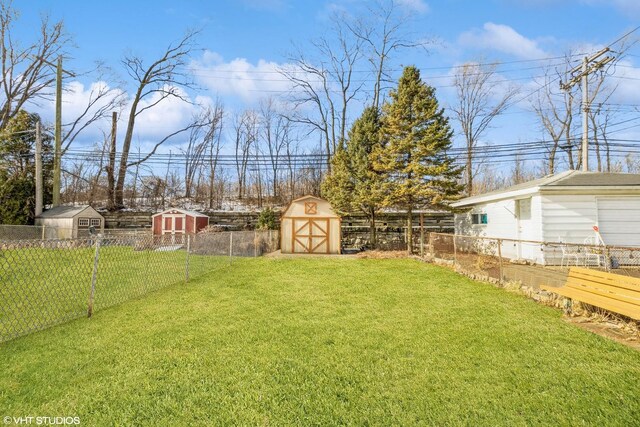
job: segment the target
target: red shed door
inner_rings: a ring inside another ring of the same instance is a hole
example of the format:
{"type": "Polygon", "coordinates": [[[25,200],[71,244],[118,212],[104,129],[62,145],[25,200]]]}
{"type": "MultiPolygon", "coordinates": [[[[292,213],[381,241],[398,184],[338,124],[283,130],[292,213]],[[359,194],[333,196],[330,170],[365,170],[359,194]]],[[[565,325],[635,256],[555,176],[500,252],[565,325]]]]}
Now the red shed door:
{"type": "Polygon", "coordinates": [[[185,215],[177,215],[169,214],[164,216],[163,223],[163,234],[185,234],[185,215]]]}

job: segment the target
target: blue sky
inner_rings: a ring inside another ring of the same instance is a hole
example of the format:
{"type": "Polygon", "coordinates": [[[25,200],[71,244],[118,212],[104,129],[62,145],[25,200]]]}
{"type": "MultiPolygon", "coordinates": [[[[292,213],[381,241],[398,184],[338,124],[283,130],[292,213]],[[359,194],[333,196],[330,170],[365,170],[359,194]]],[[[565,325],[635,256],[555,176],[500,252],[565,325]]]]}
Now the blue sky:
{"type": "MultiPolygon", "coordinates": [[[[206,99],[220,98],[229,110],[255,107],[261,98],[279,94],[286,86],[274,72],[277,66],[285,64],[293,43],[307,48],[310,39],[327,33],[330,13],[338,9],[354,15],[372,3],[364,0],[320,1],[266,0],[209,1],[184,0],[180,1],[138,1],[14,0],[14,7],[22,12],[17,29],[20,38],[28,40],[42,13],[49,13],[53,19],[63,19],[76,45],[64,67],[78,71],[89,69],[93,61],[103,60],[124,77],[119,61],[123,54],[131,52],[150,60],[158,56],[168,44],[177,39],[189,28],[200,28],[199,45],[201,49],[193,58],[201,67],[196,77],[201,88],[190,96],[206,99]]],[[[416,36],[434,41],[428,54],[420,51],[407,51],[394,58],[398,75],[402,65],[414,64],[423,69],[423,78],[438,89],[437,95],[445,107],[453,101],[450,75],[452,67],[467,61],[523,61],[561,55],[571,49],[590,52],[610,43],[640,23],[640,0],[503,0],[472,1],[458,0],[396,0],[400,7],[413,17],[406,30],[416,36]]],[[[543,138],[534,116],[527,111],[527,96],[497,121],[484,138],[485,143],[509,143],[543,138]]],[[[629,107],[620,117],[624,120],[631,117],[633,106],[640,104],[639,82],[631,79],[640,77],[640,43],[631,49],[616,81],[622,85],[613,101],[629,107]]],[[[144,148],[162,131],[187,120],[191,112],[187,106],[167,105],[153,117],[143,118],[136,140],[144,148]]],[[[515,63],[499,67],[502,76],[522,86],[524,94],[531,91],[533,78],[541,73],[540,69],[530,69],[534,63],[515,63]]],[[[64,108],[67,119],[77,111],[92,80],[85,78],[67,81],[75,92],[65,98],[64,108]]],[[[79,143],[88,144],[100,134],[94,128],[79,143]]],[[[40,110],[45,118],[52,117],[52,105],[43,105],[40,110]]],[[[637,140],[637,128],[620,134],[637,140]]],[[[182,142],[173,140],[174,147],[182,142]]]]}

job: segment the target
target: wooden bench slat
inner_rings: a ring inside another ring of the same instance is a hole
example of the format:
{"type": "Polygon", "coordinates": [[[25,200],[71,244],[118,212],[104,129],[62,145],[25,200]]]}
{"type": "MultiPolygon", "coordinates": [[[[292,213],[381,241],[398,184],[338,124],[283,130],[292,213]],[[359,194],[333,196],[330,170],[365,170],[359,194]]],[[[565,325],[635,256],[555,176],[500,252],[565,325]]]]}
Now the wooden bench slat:
{"type": "Polygon", "coordinates": [[[630,290],[640,292],[640,279],[638,278],[620,275],[577,267],[572,267],[569,274],[569,277],[576,277],[609,285],[630,290]]]}
{"type": "Polygon", "coordinates": [[[575,289],[558,288],[544,289],[578,301],[599,307],[636,319],[640,319],[640,306],[620,301],[613,300],[609,298],[600,296],[595,294],[575,289]]]}
{"type": "Polygon", "coordinates": [[[566,283],[566,288],[575,288],[579,290],[587,290],[585,291],[596,293],[603,296],[618,300],[624,301],[632,304],[636,304],[640,305],[640,292],[634,292],[617,288],[607,285],[599,283],[591,283],[583,279],[569,278],[566,283]]]}

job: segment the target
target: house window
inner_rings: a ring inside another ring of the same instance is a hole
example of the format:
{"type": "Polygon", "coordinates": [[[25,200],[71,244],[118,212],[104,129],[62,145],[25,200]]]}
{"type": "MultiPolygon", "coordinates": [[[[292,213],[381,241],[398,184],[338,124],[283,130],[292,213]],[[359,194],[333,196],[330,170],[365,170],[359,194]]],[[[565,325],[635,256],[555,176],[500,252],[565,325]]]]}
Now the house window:
{"type": "Polygon", "coordinates": [[[91,218],[90,222],[91,226],[101,227],[101,219],[97,218],[91,218]]]}
{"type": "Polygon", "coordinates": [[[488,224],[488,217],[486,213],[482,213],[478,214],[472,214],[472,224],[477,225],[484,225],[488,224]]]}
{"type": "Polygon", "coordinates": [[[79,218],[78,223],[78,227],[84,228],[88,228],[90,219],[88,218],[79,218]]]}

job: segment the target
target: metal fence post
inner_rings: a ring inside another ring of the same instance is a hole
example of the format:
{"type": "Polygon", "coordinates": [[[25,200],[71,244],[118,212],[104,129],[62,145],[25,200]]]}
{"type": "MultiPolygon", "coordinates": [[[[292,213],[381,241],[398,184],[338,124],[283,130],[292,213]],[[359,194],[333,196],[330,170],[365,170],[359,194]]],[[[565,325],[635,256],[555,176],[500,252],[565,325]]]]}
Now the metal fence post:
{"type": "Polygon", "coordinates": [[[258,236],[257,231],[258,230],[254,229],[254,257],[257,257],[258,255],[258,236]]]}
{"type": "Polygon", "coordinates": [[[231,230],[230,234],[229,247],[229,260],[230,264],[232,263],[233,249],[233,233],[231,230]]]}
{"type": "Polygon", "coordinates": [[[454,257],[454,265],[457,265],[457,250],[456,237],[457,237],[454,233],[453,237],[453,241],[454,257]]]}
{"type": "Polygon", "coordinates": [[[430,254],[434,259],[435,257],[435,252],[433,242],[433,238],[434,234],[433,232],[429,232],[428,235],[428,249],[430,254]]]}
{"type": "Polygon", "coordinates": [[[424,213],[420,213],[420,254],[421,258],[424,258],[424,213]]]}
{"type": "Polygon", "coordinates": [[[95,291],[97,279],[98,267],[99,257],[102,235],[99,234],[96,239],[94,257],[94,262],[92,276],[88,306],[88,314],[89,319],[92,315],[95,295],[95,291]]]}
{"type": "Polygon", "coordinates": [[[186,256],[186,271],[185,269],[186,277],[186,281],[188,284],[189,280],[189,264],[190,244],[191,242],[190,235],[187,235],[187,239],[186,256]]]}
{"type": "Polygon", "coordinates": [[[502,283],[503,281],[503,268],[502,253],[501,248],[502,244],[502,240],[498,239],[497,241],[498,247],[499,269],[499,282],[502,283]]]}

